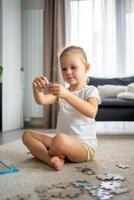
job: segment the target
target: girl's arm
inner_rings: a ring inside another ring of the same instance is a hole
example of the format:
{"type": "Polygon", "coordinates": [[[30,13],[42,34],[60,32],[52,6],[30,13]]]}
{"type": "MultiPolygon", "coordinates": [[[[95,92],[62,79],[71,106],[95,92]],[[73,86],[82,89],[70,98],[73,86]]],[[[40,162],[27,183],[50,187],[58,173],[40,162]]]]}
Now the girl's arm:
{"type": "Polygon", "coordinates": [[[89,98],[87,101],[83,100],[76,96],[72,93],[64,88],[62,85],[58,84],[50,84],[49,87],[49,91],[53,94],[59,98],[63,98],[64,99],[70,104],[78,111],[82,114],[86,116],[91,118],[95,118],[96,115],[98,110],[98,103],[97,98],[93,97],[89,98]]]}
{"type": "Polygon", "coordinates": [[[66,101],[70,104],[78,111],[82,114],[86,116],[91,118],[95,118],[96,115],[98,110],[98,105],[97,98],[93,97],[90,98],[86,101],[81,99],[70,92],[68,90],[68,93],[65,98],[66,101]]]}
{"type": "Polygon", "coordinates": [[[42,76],[35,78],[35,80],[33,82],[33,94],[36,102],[41,105],[48,104],[52,104],[56,102],[57,101],[57,97],[55,95],[51,94],[44,94],[43,89],[47,88],[49,84],[49,83],[46,77],[42,76]]]}

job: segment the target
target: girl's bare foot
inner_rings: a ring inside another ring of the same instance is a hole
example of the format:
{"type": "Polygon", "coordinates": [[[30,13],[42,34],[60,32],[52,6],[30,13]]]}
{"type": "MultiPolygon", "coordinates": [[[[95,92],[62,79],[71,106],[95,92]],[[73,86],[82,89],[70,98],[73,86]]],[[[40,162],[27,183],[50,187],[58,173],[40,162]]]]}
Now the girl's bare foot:
{"type": "Polygon", "coordinates": [[[55,156],[51,158],[50,161],[50,165],[56,169],[57,170],[61,170],[63,168],[64,164],[64,160],[59,158],[58,156],[55,156]]]}

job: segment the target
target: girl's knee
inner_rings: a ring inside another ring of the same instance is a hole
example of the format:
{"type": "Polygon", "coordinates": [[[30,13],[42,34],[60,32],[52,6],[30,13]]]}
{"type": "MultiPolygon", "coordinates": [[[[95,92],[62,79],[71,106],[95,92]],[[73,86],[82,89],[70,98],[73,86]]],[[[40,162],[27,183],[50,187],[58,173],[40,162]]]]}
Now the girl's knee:
{"type": "Polygon", "coordinates": [[[51,144],[55,144],[56,145],[61,146],[65,144],[66,138],[65,140],[66,135],[62,133],[60,133],[56,135],[53,139],[51,144]]]}
{"type": "Polygon", "coordinates": [[[65,145],[66,140],[65,139],[65,134],[61,133],[57,134],[52,140],[51,145],[49,151],[50,154],[53,154],[55,152],[63,152],[65,145]]]}
{"type": "Polygon", "coordinates": [[[22,138],[23,143],[26,144],[28,143],[26,142],[28,142],[31,135],[31,131],[32,130],[28,129],[24,131],[22,138]]]}

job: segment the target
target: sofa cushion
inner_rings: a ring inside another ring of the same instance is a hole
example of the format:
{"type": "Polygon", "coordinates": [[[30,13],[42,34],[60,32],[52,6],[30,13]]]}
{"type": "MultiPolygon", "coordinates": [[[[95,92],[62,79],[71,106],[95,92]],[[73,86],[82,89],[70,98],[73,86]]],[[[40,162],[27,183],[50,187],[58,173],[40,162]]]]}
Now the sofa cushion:
{"type": "Polygon", "coordinates": [[[100,85],[97,87],[100,95],[102,97],[108,97],[106,98],[110,97],[114,98],[112,97],[117,97],[118,94],[122,92],[125,92],[127,88],[126,86],[118,85],[111,85],[108,84],[104,85],[100,85]]]}
{"type": "Polygon", "coordinates": [[[108,84],[113,85],[126,85],[126,86],[131,83],[134,83],[134,76],[130,76],[128,77],[114,78],[105,78],[93,77],[89,77],[89,79],[88,84],[93,85],[95,86],[108,84]]]}
{"type": "Polygon", "coordinates": [[[101,107],[134,107],[134,100],[130,99],[129,100],[127,99],[113,98],[102,98],[102,102],[100,106],[101,107]]]}
{"type": "Polygon", "coordinates": [[[133,99],[134,101],[134,93],[130,92],[122,92],[118,94],[117,97],[117,98],[128,99],[133,99]]]}
{"type": "Polygon", "coordinates": [[[130,84],[127,86],[127,91],[134,93],[134,82],[130,84]]]}

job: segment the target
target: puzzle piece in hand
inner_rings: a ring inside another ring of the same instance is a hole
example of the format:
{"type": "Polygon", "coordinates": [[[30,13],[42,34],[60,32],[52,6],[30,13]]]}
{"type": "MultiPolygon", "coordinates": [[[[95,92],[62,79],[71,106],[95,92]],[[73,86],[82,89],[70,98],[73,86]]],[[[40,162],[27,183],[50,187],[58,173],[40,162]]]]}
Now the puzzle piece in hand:
{"type": "Polygon", "coordinates": [[[83,167],[76,167],[77,171],[83,173],[87,175],[91,175],[95,174],[95,171],[89,167],[87,166],[83,167]]]}

